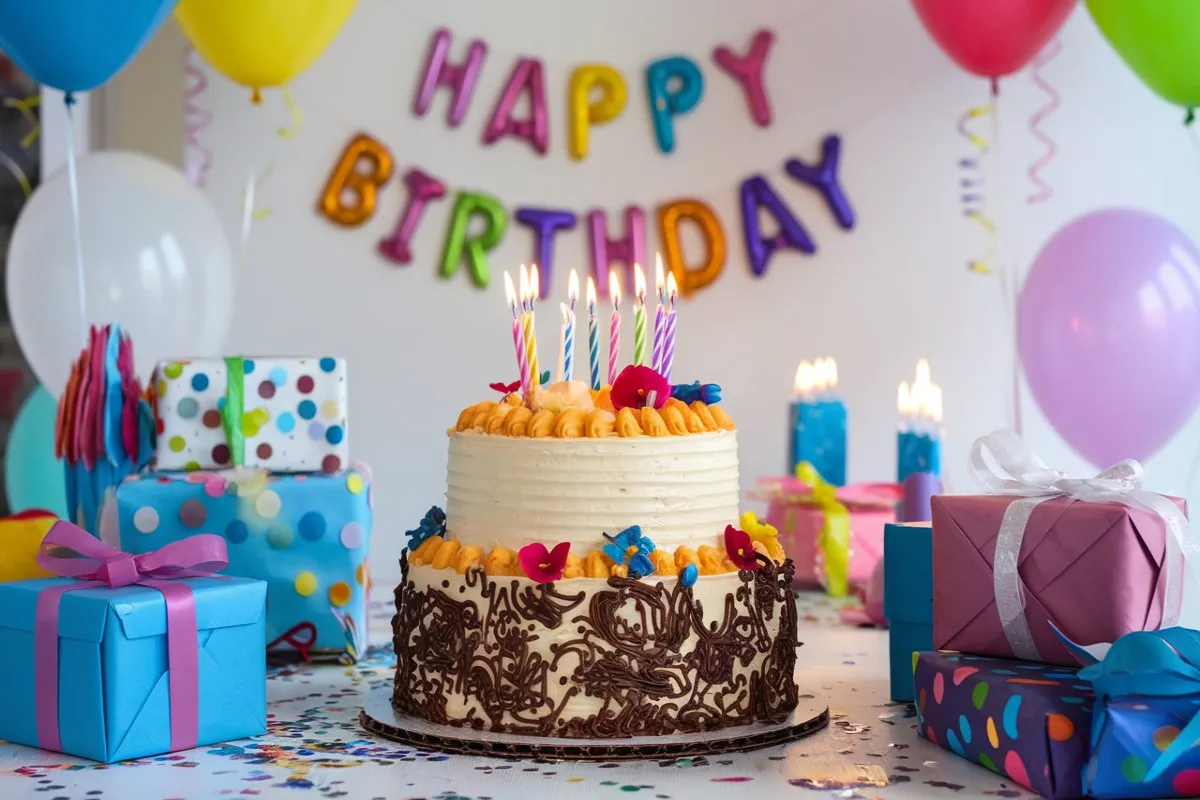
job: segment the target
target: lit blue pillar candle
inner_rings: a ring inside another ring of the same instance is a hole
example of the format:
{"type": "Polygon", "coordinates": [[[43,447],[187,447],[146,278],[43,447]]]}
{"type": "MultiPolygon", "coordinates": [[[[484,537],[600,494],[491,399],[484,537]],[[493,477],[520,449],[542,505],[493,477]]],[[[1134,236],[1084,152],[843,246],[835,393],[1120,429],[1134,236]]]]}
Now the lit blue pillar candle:
{"type": "Polygon", "coordinates": [[[902,420],[897,439],[897,482],[902,483],[911,475],[918,473],[927,473],[940,478],[941,470],[941,443],[940,426],[942,415],[942,399],[940,387],[930,382],[928,363],[923,360],[918,363],[916,380],[911,387],[906,383],[900,383],[897,406],[902,420]]]}
{"type": "Polygon", "coordinates": [[[814,363],[802,362],[796,373],[796,397],[790,406],[789,474],[795,474],[796,465],[805,461],[810,462],[825,481],[836,486],[843,486],[846,482],[846,441],[847,415],[845,405],[834,396],[837,380],[836,365],[833,359],[823,359],[814,363]]]}

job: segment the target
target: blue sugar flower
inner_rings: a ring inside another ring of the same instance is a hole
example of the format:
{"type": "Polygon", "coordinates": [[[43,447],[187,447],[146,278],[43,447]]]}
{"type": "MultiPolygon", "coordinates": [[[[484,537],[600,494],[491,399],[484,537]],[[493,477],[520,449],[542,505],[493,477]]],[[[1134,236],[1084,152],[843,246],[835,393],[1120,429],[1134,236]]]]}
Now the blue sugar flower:
{"type": "Polygon", "coordinates": [[[688,563],[685,567],[679,574],[679,582],[685,587],[691,587],[696,583],[699,574],[698,569],[695,563],[688,563]]]}
{"type": "Polygon", "coordinates": [[[611,558],[618,564],[628,564],[631,558],[637,555],[647,555],[655,550],[655,545],[650,539],[642,534],[640,526],[634,525],[614,536],[604,533],[604,538],[610,543],[603,547],[603,552],[611,558]]]}
{"type": "Polygon", "coordinates": [[[446,528],[446,517],[444,511],[435,505],[424,516],[417,528],[407,531],[408,541],[408,547],[410,551],[416,550],[419,546],[432,536],[445,536],[446,528]]]}
{"type": "Polygon", "coordinates": [[[628,563],[628,575],[632,578],[640,578],[654,574],[655,568],[653,563],[647,555],[640,552],[631,557],[628,563]]]}
{"type": "Polygon", "coordinates": [[[686,404],[690,404],[698,400],[703,402],[707,405],[714,405],[721,402],[721,387],[716,384],[702,384],[698,381],[690,384],[683,384],[672,386],[671,396],[686,404]]]}

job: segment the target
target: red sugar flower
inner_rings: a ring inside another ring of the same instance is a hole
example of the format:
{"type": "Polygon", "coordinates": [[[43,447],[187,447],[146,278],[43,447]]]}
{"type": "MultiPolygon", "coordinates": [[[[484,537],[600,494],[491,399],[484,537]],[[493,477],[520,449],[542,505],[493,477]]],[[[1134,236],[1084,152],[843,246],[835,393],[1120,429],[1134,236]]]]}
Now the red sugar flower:
{"type": "Polygon", "coordinates": [[[565,570],[570,548],[570,542],[563,542],[556,545],[553,550],[549,550],[541,543],[536,542],[525,546],[518,553],[518,560],[525,574],[537,583],[549,583],[561,578],[565,570]]]}
{"type": "Polygon", "coordinates": [[[760,566],[752,540],[749,534],[728,524],[725,530],[725,544],[727,553],[731,561],[741,570],[757,570],[760,566]]]}
{"type": "Polygon", "coordinates": [[[637,409],[651,405],[655,408],[663,407],[672,394],[669,381],[656,371],[646,366],[631,365],[624,368],[612,385],[610,399],[614,409],[619,410],[627,407],[637,409]]]}
{"type": "Polygon", "coordinates": [[[489,388],[506,395],[513,393],[520,389],[521,385],[521,381],[519,380],[509,384],[502,382],[489,383],[489,388]]]}

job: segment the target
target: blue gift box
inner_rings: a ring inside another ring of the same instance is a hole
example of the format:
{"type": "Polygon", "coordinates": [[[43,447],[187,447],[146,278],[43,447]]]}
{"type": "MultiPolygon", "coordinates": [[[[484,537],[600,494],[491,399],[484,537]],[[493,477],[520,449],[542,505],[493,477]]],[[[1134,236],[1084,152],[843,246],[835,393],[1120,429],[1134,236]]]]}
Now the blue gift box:
{"type": "Polygon", "coordinates": [[[260,471],[169,473],[154,473],[132,477],[120,486],[116,494],[119,547],[129,553],[144,553],[198,533],[214,533],[226,539],[229,565],[224,574],[268,582],[266,642],[287,649],[299,641],[309,653],[336,655],[353,662],[365,648],[369,545],[372,522],[370,477],[363,467],[335,474],[270,474],[260,471]]]}
{"type": "MultiPolygon", "coordinates": [[[[63,752],[107,763],[160,754],[171,750],[165,598],[159,590],[138,586],[80,589],[63,595],[59,611],[58,690],[60,737],[63,752]]],[[[261,581],[218,578],[185,579],[195,600],[199,654],[197,745],[228,741],[266,732],[265,661],[262,650],[266,586],[261,581]]],[[[35,699],[35,614],[39,592],[46,588],[78,582],[67,578],[52,578],[0,584],[0,730],[0,739],[38,747],[35,699]]]]}
{"type": "Polygon", "coordinates": [[[913,667],[915,652],[933,650],[933,583],[931,526],[929,522],[901,524],[886,524],[884,535],[884,614],[888,621],[889,632],[890,695],[893,700],[910,701],[914,700],[913,667]]]}

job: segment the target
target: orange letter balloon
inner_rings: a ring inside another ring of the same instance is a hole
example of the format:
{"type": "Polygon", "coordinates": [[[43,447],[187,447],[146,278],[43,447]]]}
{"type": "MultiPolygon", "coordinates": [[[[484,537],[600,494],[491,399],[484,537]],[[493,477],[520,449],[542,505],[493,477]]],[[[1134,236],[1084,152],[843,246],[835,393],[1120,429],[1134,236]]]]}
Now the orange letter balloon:
{"type": "Polygon", "coordinates": [[[391,154],[383,144],[365,133],[360,133],[349,142],[331,173],[320,197],[319,211],[334,223],[348,227],[361,225],[373,215],[376,205],[378,190],[392,176],[393,162],[391,154]],[[360,164],[368,167],[366,171],[360,168],[360,164]]]}
{"type": "Polygon", "coordinates": [[[658,211],[660,237],[664,250],[664,258],[670,270],[674,275],[680,291],[685,297],[709,285],[721,274],[726,262],[726,244],[723,230],[718,217],[711,207],[701,201],[693,199],[683,199],[661,206],[658,211]],[[680,238],[680,223],[692,220],[700,229],[707,244],[707,256],[703,263],[695,267],[689,267],[684,260],[680,238]]]}

